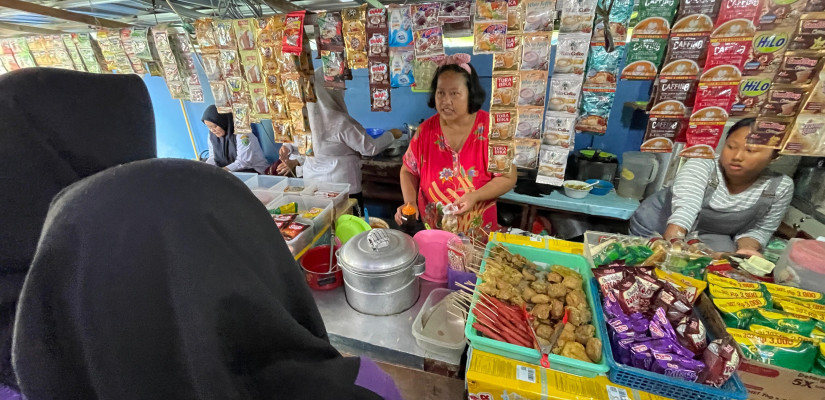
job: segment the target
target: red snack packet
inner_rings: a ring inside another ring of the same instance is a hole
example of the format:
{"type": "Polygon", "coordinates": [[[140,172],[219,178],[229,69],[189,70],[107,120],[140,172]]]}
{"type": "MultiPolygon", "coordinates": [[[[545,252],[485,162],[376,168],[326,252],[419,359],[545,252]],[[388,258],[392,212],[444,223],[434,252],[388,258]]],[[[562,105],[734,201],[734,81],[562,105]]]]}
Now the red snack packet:
{"type": "Polygon", "coordinates": [[[282,45],[282,52],[289,53],[299,54],[302,52],[302,48],[304,32],[304,18],[306,13],[305,9],[300,11],[291,12],[286,15],[282,45]]]}
{"type": "Polygon", "coordinates": [[[743,38],[739,38],[711,39],[706,61],[705,66],[705,70],[720,65],[734,65],[741,71],[750,56],[752,47],[752,40],[748,37],[743,38]]]}
{"type": "Polygon", "coordinates": [[[693,316],[684,316],[676,325],[677,338],[680,344],[681,344],[697,355],[704,351],[707,346],[707,342],[706,329],[703,323],[697,318],[693,316]]]}
{"type": "Polygon", "coordinates": [[[703,359],[707,368],[701,372],[698,381],[714,387],[720,387],[729,379],[739,366],[740,358],[734,341],[732,337],[721,338],[713,341],[708,345],[703,354],[703,359]]]}
{"type": "Polygon", "coordinates": [[[744,26],[745,22],[749,22],[752,27],[758,20],[760,12],[760,0],[722,0],[716,20],[715,28],[724,27],[728,29],[726,32],[734,33],[739,32],[738,28],[734,28],[735,25],[744,26]],[[725,24],[731,21],[737,21],[736,24],[725,24]]]}
{"type": "Polygon", "coordinates": [[[293,222],[288,224],[288,226],[281,231],[283,238],[288,241],[292,240],[305,231],[309,228],[308,224],[297,222],[293,222]]]}

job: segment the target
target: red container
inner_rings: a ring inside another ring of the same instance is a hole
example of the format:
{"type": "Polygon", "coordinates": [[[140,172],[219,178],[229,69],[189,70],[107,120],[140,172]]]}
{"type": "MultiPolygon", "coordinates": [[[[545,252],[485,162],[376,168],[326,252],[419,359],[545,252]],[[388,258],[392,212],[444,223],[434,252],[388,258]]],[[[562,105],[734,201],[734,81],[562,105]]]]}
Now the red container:
{"type": "MultiPolygon", "coordinates": [[[[330,248],[329,244],[315,247],[307,251],[300,261],[301,266],[304,271],[306,280],[311,289],[318,290],[330,290],[342,286],[343,282],[343,276],[341,268],[337,264],[337,259],[334,254],[332,260],[334,266],[333,272],[329,272],[330,248]]],[[[334,248],[337,252],[338,247],[334,248]]]]}

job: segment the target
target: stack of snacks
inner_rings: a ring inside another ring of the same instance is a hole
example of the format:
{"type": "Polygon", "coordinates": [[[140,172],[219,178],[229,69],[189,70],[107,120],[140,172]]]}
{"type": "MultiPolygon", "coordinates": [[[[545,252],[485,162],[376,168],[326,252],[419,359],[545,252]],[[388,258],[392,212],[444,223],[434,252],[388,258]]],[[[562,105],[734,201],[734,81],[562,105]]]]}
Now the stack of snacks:
{"type": "Polygon", "coordinates": [[[706,277],[713,302],[727,326],[727,331],[739,345],[746,358],[764,363],[801,371],[825,375],[825,347],[821,342],[825,337],[825,296],[819,293],[781,285],[757,281],[741,271],[735,270],[728,264],[721,264],[713,267],[706,277]]]}
{"type": "MultiPolygon", "coordinates": [[[[128,35],[131,41],[131,45],[134,49],[134,54],[141,62],[145,64],[147,71],[153,76],[161,76],[163,75],[158,54],[157,53],[154,43],[153,38],[149,33],[149,28],[130,28],[131,33],[128,35]]],[[[122,29],[122,35],[124,34],[122,29]]]]}
{"type": "Polygon", "coordinates": [[[687,242],[676,240],[668,242],[661,238],[647,239],[628,236],[588,233],[588,243],[587,250],[595,266],[601,265],[654,266],[669,272],[674,272],[697,279],[701,279],[706,269],[712,260],[707,254],[706,246],[696,238],[691,237],[687,242]],[[595,241],[591,235],[597,235],[595,241]]]}
{"type": "MultiPolygon", "coordinates": [[[[32,55],[25,38],[14,38],[6,40],[6,42],[13,57],[13,61],[17,68],[25,68],[36,67],[37,65],[32,55]]],[[[13,70],[13,68],[9,68],[7,69],[13,70]]]]}
{"type": "Polygon", "coordinates": [[[197,103],[204,103],[204,97],[203,89],[195,66],[195,57],[189,36],[184,30],[178,28],[169,31],[170,45],[171,45],[176,58],[181,76],[189,95],[187,100],[197,103]]]}
{"type": "MultiPolygon", "coordinates": [[[[247,86],[247,104],[233,104],[233,111],[243,107],[249,116],[249,122],[258,122],[262,119],[269,118],[269,110],[265,100],[266,88],[257,50],[258,21],[254,19],[233,20],[233,25],[236,42],[238,46],[241,69],[247,86]]],[[[230,89],[234,86],[230,83],[230,89]]]]}
{"type": "Polygon", "coordinates": [[[120,40],[123,48],[134,70],[138,75],[142,75],[146,73],[142,60],[137,55],[135,43],[132,39],[132,29],[128,28],[124,28],[120,30],[120,40]]]}
{"type": "Polygon", "coordinates": [[[413,35],[415,54],[415,58],[420,59],[444,55],[443,34],[443,29],[438,19],[441,3],[425,3],[423,4],[416,4],[409,6],[409,12],[411,25],[414,31],[413,35]]]}
{"type": "Polygon", "coordinates": [[[620,62],[624,56],[627,30],[634,3],[630,0],[612,0],[612,7],[608,6],[610,0],[600,0],[600,9],[611,9],[608,17],[600,16],[597,22],[590,44],[589,50],[590,54],[587,58],[587,67],[583,89],[580,114],[576,124],[576,133],[585,133],[601,135],[606,133],[609,115],[614,101],[620,62]]]}
{"type": "Polygon", "coordinates": [[[682,291],[683,286],[672,282],[689,282],[689,278],[658,273],[651,267],[604,266],[592,270],[602,292],[605,316],[614,358],[619,363],[691,382],[696,382],[720,388],[732,375],[739,363],[739,356],[729,339],[715,340],[709,344],[704,324],[699,317],[693,314],[693,301],[704,288],[691,286],[689,291],[682,291]]]}
{"type": "Polygon", "coordinates": [[[347,60],[345,50],[345,40],[343,34],[343,20],[340,12],[322,12],[317,15],[318,33],[317,44],[322,63],[324,75],[324,79],[323,86],[335,89],[344,89],[347,66],[347,60]]]}
{"type": "MultiPolygon", "coordinates": [[[[71,36],[72,40],[77,48],[81,59],[87,71],[91,73],[101,73],[105,72],[105,63],[101,63],[102,56],[98,44],[87,34],[76,34],[74,32],[71,36]]],[[[157,55],[153,53],[153,58],[157,59],[157,55]]],[[[154,46],[149,48],[153,50],[154,46]]]]}
{"type": "Polygon", "coordinates": [[[387,112],[391,111],[390,93],[390,68],[388,31],[388,27],[386,9],[382,8],[372,8],[367,11],[367,26],[369,70],[368,72],[370,89],[371,111],[387,112]]]}

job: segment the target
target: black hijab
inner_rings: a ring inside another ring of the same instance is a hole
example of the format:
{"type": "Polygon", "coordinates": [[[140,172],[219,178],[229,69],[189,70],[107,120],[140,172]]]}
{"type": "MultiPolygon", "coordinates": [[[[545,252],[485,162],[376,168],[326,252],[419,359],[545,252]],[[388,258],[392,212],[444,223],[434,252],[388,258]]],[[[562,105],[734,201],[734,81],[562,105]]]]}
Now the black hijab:
{"type": "Polygon", "coordinates": [[[223,167],[230,164],[236,160],[236,137],[234,134],[234,121],[232,113],[224,114],[218,113],[217,109],[214,105],[210,105],[205,110],[202,117],[202,121],[209,121],[219,126],[227,133],[222,137],[218,137],[214,134],[210,132],[209,137],[214,154],[211,155],[219,167],[223,167]]]}
{"type": "Polygon", "coordinates": [[[145,85],[139,77],[132,75],[103,75],[44,68],[28,68],[0,76],[0,218],[0,327],[0,383],[16,387],[10,359],[12,327],[17,299],[32,258],[51,199],[65,187],[85,177],[119,164],[156,157],[155,123],[151,101],[145,85]]]}
{"type": "Polygon", "coordinates": [[[329,343],[320,314],[299,269],[266,209],[248,189],[229,173],[197,162],[156,158],[113,168],[77,183],[58,195],[51,207],[21,299],[14,341],[14,361],[23,394],[30,400],[51,399],[379,399],[377,395],[354,384],[360,363],[358,358],[343,358],[329,343]]]}

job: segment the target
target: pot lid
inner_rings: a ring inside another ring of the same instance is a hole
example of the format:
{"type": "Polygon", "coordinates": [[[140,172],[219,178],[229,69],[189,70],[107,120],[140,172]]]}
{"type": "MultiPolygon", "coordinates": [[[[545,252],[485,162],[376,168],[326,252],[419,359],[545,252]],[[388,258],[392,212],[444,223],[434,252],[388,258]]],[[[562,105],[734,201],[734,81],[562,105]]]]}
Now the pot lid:
{"type": "Polygon", "coordinates": [[[374,229],[359,234],[350,239],[341,249],[338,258],[343,267],[360,273],[386,273],[395,271],[408,266],[416,259],[419,253],[417,243],[408,235],[400,231],[389,229],[374,229]]]}

